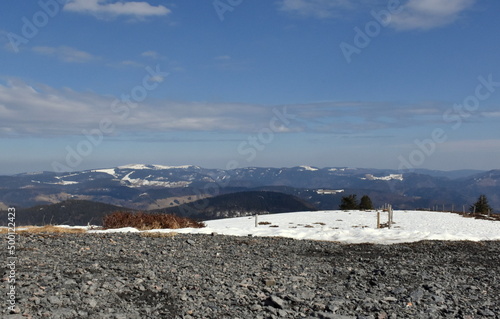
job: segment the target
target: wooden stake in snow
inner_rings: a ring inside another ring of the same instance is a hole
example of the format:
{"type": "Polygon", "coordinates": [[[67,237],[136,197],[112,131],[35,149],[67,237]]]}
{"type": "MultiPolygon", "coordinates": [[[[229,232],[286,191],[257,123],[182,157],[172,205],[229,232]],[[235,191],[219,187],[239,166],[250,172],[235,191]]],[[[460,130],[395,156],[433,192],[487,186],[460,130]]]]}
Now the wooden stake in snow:
{"type": "Polygon", "coordinates": [[[380,229],[380,212],[381,211],[377,210],[377,229],[380,229]]]}
{"type": "Polygon", "coordinates": [[[255,227],[258,227],[258,214],[256,214],[255,217],[255,227]]]}
{"type": "Polygon", "coordinates": [[[388,210],[388,228],[390,229],[393,222],[393,214],[392,205],[388,204],[387,208],[388,210]]]}

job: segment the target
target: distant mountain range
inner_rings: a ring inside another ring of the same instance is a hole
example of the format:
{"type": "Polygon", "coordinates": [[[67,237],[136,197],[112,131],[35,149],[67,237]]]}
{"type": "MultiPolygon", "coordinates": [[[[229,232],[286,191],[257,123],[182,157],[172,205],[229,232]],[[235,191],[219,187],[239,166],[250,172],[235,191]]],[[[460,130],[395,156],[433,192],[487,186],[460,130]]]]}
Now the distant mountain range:
{"type": "Polygon", "coordinates": [[[245,192],[240,192],[221,195],[210,198],[203,199],[177,206],[151,211],[158,213],[165,213],[188,217],[200,220],[210,220],[222,218],[237,217],[259,214],[278,213],[304,211],[317,211],[316,207],[295,196],[277,192],[263,191],[249,191],[245,192]]]}
{"type": "MultiPolygon", "coordinates": [[[[459,171],[438,171],[426,170],[404,171],[340,167],[320,168],[305,166],[286,168],[265,168],[253,167],[230,170],[208,169],[195,166],[169,166],[136,164],[112,168],[88,170],[63,174],[50,172],[27,173],[8,176],[0,176],[0,210],[12,205],[22,208],[59,203],[66,200],[84,200],[133,209],[146,210],[177,210],[188,207],[200,206],[201,201],[205,203],[204,207],[223,208],[224,197],[217,198],[216,204],[206,202],[208,198],[228,194],[265,191],[290,195],[299,200],[305,205],[319,209],[337,209],[342,196],[348,194],[369,195],[376,207],[390,202],[396,209],[427,209],[436,207],[459,210],[465,205],[466,209],[482,194],[486,194],[494,210],[500,208],[500,170],[484,171],[463,170],[459,171]]],[[[256,198],[245,200],[255,204],[247,209],[260,209],[256,198]]]]}

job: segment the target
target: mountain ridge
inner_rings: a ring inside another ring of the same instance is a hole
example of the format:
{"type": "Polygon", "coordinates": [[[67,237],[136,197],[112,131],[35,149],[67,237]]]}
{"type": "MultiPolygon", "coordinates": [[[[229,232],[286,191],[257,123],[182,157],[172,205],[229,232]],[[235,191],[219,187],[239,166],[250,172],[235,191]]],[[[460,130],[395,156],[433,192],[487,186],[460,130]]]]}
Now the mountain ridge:
{"type": "Polygon", "coordinates": [[[0,177],[0,207],[11,206],[28,207],[59,202],[70,199],[87,200],[135,209],[148,210],[167,208],[214,196],[244,191],[284,188],[283,192],[303,199],[320,209],[336,209],[343,195],[352,193],[360,195],[369,194],[375,198],[375,205],[381,205],[387,202],[400,209],[432,208],[437,205],[463,209],[464,204],[468,208],[481,193],[487,195],[494,209],[500,207],[500,170],[480,171],[470,170],[448,171],[433,171],[425,170],[403,171],[387,169],[354,168],[346,167],[327,167],[321,168],[304,165],[286,168],[262,167],[250,167],[227,170],[201,167],[193,165],[171,166],[147,164],[130,164],[116,167],[92,169],[66,173],[45,172],[25,173],[0,177]]]}

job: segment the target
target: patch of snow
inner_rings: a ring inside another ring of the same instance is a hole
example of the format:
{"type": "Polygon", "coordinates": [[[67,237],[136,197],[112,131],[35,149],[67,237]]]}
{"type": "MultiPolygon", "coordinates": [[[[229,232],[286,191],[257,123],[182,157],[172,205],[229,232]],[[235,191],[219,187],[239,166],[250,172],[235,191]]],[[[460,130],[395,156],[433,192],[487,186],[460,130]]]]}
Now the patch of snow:
{"type": "Polygon", "coordinates": [[[102,169],[92,170],[92,172],[96,172],[109,174],[110,175],[116,178],[117,176],[114,168],[110,168],[112,169],[102,169]]]}
{"type": "Polygon", "coordinates": [[[175,169],[179,169],[198,168],[195,166],[189,165],[177,166],[173,166],[155,165],[135,164],[130,164],[128,165],[120,166],[117,168],[122,169],[143,170],[149,169],[150,170],[162,170],[175,169]]]}
{"type": "Polygon", "coordinates": [[[152,168],[148,166],[143,164],[128,164],[130,165],[119,166],[118,169],[126,169],[139,170],[150,169],[152,168]]]}
{"type": "Polygon", "coordinates": [[[298,167],[301,168],[307,171],[315,171],[320,170],[316,168],[309,166],[303,165],[298,167]]]}
{"type": "MultiPolygon", "coordinates": [[[[316,212],[303,212],[262,215],[258,216],[258,221],[270,222],[272,225],[260,225],[255,228],[255,217],[243,217],[206,221],[207,227],[199,229],[175,229],[152,230],[149,232],[169,232],[210,234],[214,232],[224,235],[245,236],[276,236],[300,239],[335,241],[347,243],[369,243],[388,244],[410,242],[425,240],[469,240],[473,241],[500,240],[500,222],[465,218],[457,214],[438,212],[416,211],[394,211],[394,219],[395,223],[391,229],[386,228],[380,229],[376,228],[377,211],[320,211],[316,212]]],[[[121,230],[89,231],[90,232],[104,232],[135,231],[132,229],[126,228],[121,230]]],[[[384,223],[387,219],[387,212],[382,212],[381,217],[384,223]]]]}
{"type": "Polygon", "coordinates": [[[320,189],[316,190],[316,193],[322,195],[328,195],[340,193],[344,192],[344,189],[336,190],[320,189]]]}
{"type": "Polygon", "coordinates": [[[121,183],[128,186],[135,187],[142,187],[146,186],[153,187],[160,187],[173,188],[186,187],[191,184],[191,182],[185,181],[170,182],[170,181],[149,180],[145,179],[136,179],[130,178],[131,173],[132,175],[136,171],[132,171],[122,178],[121,183]],[[127,181],[129,184],[131,185],[127,185],[127,181]]]}
{"type": "Polygon", "coordinates": [[[371,174],[366,174],[366,177],[364,178],[360,178],[363,180],[382,180],[386,181],[393,180],[397,180],[404,181],[403,174],[391,174],[387,176],[379,177],[377,177],[371,174]]]}
{"type": "Polygon", "coordinates": [[[57,185],[70,185],[79,184],[79,182],[73,181],[68,181],[60,180],[59,182],[55,183],[46,183],[44,184],[57,185]]]}
{"type": "Polygon", "coordinates": [[[55,176],[55,178],[60,179],[66,178],[69,177],[77,176],[80,174],[78,173],[74,173],[76,174],[71,174],[63,176],[55,176]]]}
{"type": "Polygon", "coordinates": [[[172,166],[156,165],[152,165],[154,168],[159,170],[164,169],[182,169],[197,168],[196,166],[188,165],[176,166],[172,166]]]}

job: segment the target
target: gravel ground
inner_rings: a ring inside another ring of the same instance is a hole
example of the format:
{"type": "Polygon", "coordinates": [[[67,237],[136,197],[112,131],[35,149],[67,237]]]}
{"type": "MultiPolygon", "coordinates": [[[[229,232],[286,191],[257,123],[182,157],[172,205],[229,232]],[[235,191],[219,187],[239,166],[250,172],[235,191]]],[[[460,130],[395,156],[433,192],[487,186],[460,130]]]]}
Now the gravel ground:
{"type": "MultiPolygon", "coordinates": [[[[229,318],[369,318],[500,318],[500,242],[453,242],[431,241],[396,245],[348,244],[275,238],[238,237],[214,235],[179,235],[168,237],[146,237],[139,234],[33,234],[17,236],[15,272],[16,284],[15,288],[16,306],[8,310],[6,296],[0,315],[4,318],[229,318]]],[[[7,291],[9,271],[7,267],[2,278],[7,291]]]]}

